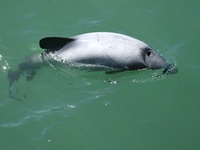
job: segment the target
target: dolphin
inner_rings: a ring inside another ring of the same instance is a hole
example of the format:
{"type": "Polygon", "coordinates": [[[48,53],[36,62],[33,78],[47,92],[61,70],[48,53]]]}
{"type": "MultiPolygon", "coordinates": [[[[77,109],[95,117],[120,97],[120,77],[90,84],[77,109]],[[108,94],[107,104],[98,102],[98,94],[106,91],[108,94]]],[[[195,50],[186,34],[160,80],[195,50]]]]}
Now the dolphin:
{"type": "Polygon", "coordinates": [[[99,67],[108,69],[105,73],[115,73],[128,70],[151,69],[163,69],[162,74],[173,74],[177,72],[177,68],[176,68],[162,57],[158,52],[144,42],[132,37],[118,33],[106,32],[93,32],[91,33],[87,33],[68,38],[62,37],[46,37],[40,40],[39,43],[40,47],[45,50],[38,54],[29,57],[23,62],[18,65],[18,69],[15,71],[9,70],[8,75],[9,83],[9,87],[11,87],[12,83],[18,80],[21,74],[26,73],[27,80],[31,80],[34,76],[37,69],[38,69],[45,64],[50,63],[65,64],[70,66],[70,64],[74,66],[86,66],[91,69],[95,69],[99,67]]]}

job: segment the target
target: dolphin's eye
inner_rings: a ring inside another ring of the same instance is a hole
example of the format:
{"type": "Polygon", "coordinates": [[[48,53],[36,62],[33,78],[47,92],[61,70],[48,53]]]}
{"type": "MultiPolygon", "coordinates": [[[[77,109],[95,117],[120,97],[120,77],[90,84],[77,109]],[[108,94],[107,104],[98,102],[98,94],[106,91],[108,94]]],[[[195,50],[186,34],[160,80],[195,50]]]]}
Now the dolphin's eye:
{"type": "Polygon", "coordinates": [[[146,54],[148,55],[146,56],[148,56],[152,55],[151,54],[150,50],[149,52],[148,50],[146,54]]]}
{"type": "Polygon", "coordinates": [[[144,54],[148,56],[150,56],[152,52],[150,51],[153,50],[149,47],[144,47],[143,50],[144,54]]]}

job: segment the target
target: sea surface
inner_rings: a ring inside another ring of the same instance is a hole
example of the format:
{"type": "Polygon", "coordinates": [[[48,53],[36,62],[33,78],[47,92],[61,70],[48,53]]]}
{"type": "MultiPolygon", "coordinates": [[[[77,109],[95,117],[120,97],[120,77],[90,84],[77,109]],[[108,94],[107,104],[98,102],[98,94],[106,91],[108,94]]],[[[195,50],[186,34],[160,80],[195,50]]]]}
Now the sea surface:
{"type": "Polygon", "coordinates": [[[160,0],[154,0],[148,1],[138,0],[35,0],[2,0],[0,6],[0,150],[200,150],[200,144],[200,29],[200,1],[194,0],[170,0],[166,1],[160,0]],[[39,39],[49,36],[58,36],[69,37],[84,33],[105,31],[122,33],[139,39],[147,43],[161,53],[163,57],[178,68],[178,73],[165,76],[158,76],[159,71],[148,70],[134,71],[128,71],[115,74],[106,74],[102,71],[87,71],[62,67],[55,67],[49,66],[39,69],[33,79],[28,82],[24,75],[13,85],[12,89],[20,100],[9,98],[9,84],[7,76],[9,70],[16,70],[19,63],[23,62],[26,57],[43,51],[38,45],[39,39]]]}

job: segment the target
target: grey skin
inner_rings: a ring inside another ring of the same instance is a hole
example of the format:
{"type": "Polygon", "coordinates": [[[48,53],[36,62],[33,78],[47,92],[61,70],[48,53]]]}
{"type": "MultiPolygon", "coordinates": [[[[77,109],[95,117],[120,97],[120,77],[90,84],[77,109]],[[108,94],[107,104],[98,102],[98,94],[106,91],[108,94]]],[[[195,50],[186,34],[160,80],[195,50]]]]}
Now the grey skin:
{"type": "Polygon", "coordinates": [[[108,71],[105,73],[114,73],[127,70],[150,69],[163,69],[163,73],[176,73],[177,69],[175,68],[169,63],[157,52],[145,43],[137,39],[121,34],[117,33],[105,32],[94,32],[78,35],[70,38],[56,37],[47,37],[40,40],[40,47],[45,50],[41,54],[36,54],[30,57],[25,61],[18,66],[18,70],[14,71],[10,70],[8,74],[8,78],[11,86],[13,82],[17,80],[24,71],[27,76],[27,80],[32,79],[35,74],[36,69],[40,68],[44,64],[47,62],[51,63],[56,62],[61,64],[65,64],[69,65],[71,63],[86,65],[89,69],[91,65],[94,70],[94,66],[111,68],[112,71],[108,71]]]}

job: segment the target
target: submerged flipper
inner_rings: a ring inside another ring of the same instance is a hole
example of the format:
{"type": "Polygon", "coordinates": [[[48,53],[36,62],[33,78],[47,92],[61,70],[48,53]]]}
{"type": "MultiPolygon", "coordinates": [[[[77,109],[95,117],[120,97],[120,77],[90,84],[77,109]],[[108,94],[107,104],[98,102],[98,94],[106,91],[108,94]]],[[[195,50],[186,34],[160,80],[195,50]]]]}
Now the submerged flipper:
{"type": "Polygon", "coordinates": [[[56,50],[57,51],[63,47],[68,43],[70,43],[74,41],[76,39],[71,38],[55,37],[48,37],[41,39],[39,43],[40,46],[43,50],[44,48],[46,53],[53,52],[53,54],[56,50]]]}

